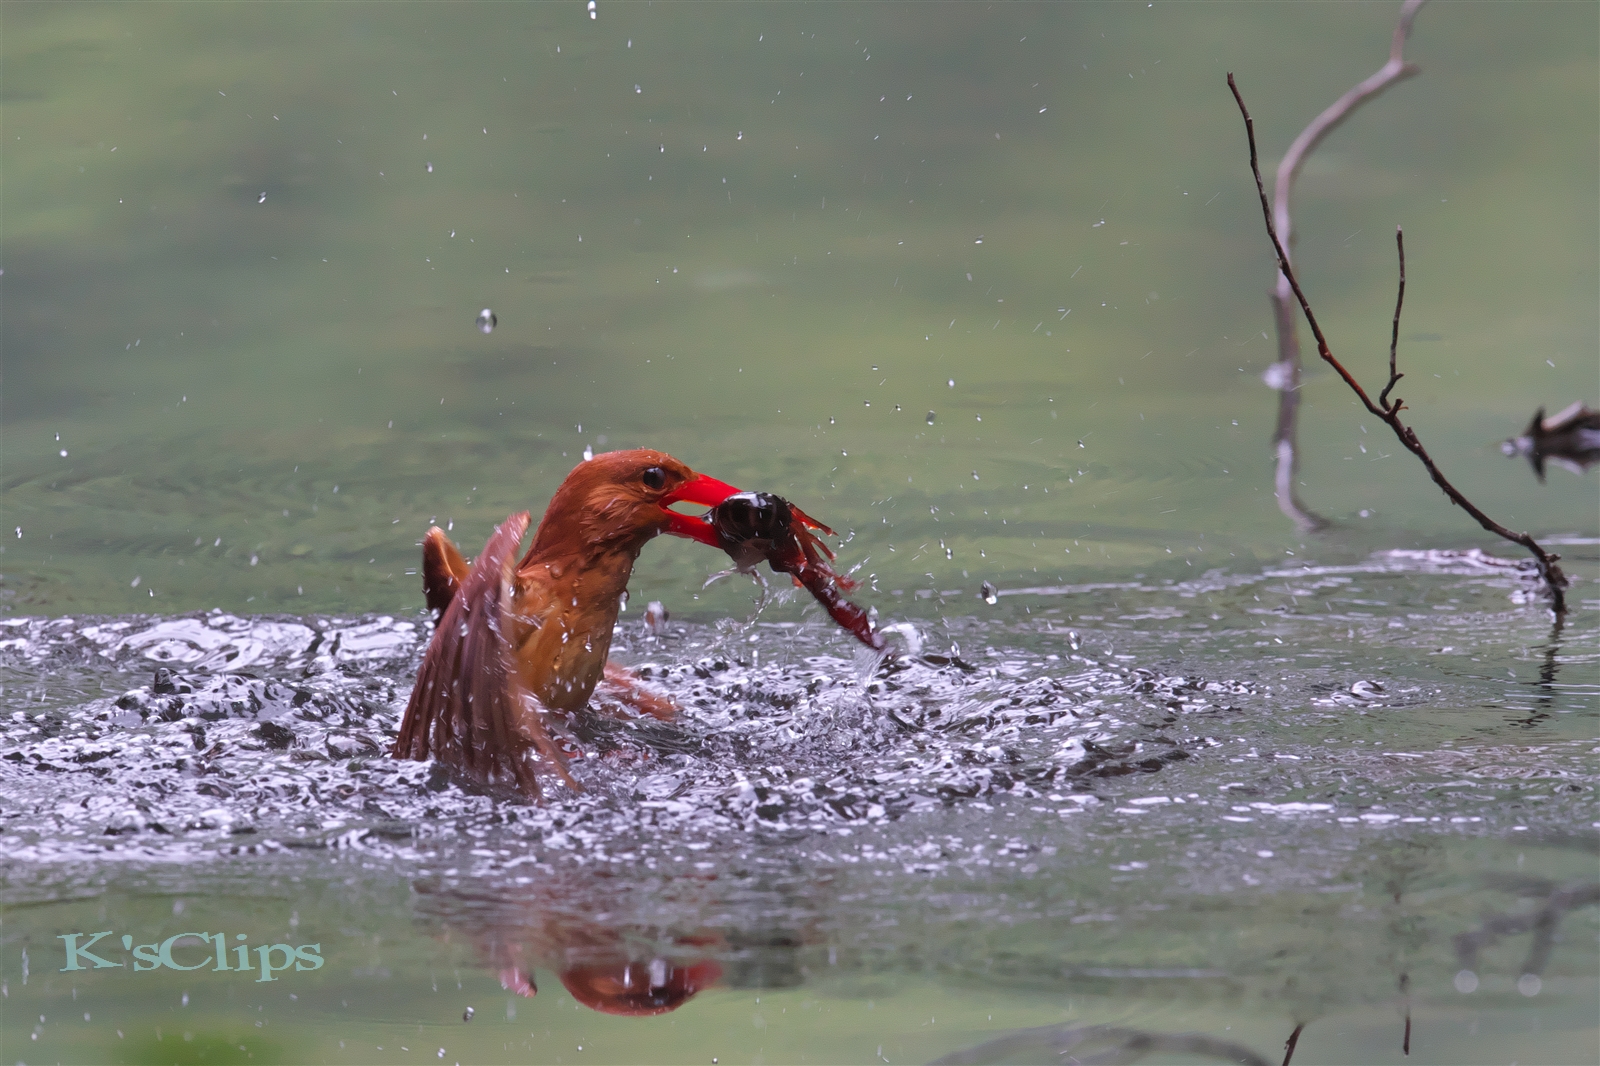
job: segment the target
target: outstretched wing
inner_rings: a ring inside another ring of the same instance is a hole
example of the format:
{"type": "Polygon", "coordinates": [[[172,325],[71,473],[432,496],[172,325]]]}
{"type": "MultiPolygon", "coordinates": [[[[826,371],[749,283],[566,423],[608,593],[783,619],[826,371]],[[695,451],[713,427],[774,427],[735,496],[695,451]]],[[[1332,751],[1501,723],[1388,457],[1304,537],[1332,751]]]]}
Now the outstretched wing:
{"type": "Polygon", "coordinates": [[[395,758],[418,759],[434,758],[453,771],[484,787],[513,787],[532,799],[541,794],[534,764],[537,752],[550,759],[567,782],[572,783],[562,754],[548,736],[535,709],[523,706],[526,696],[516,678],[504,630],[511,593],[512,567],[531,516],[522,511],[498,526],[446,605],[420,668],[393,754],[395,758]]]}

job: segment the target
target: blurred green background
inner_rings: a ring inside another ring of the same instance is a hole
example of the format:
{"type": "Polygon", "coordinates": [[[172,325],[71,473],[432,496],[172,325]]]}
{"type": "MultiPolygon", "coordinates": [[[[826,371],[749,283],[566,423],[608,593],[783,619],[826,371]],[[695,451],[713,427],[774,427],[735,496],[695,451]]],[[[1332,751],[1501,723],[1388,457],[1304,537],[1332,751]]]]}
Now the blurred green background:
{"type": "MultiPolygon", "coordinates": [[[[510,510],[541,507],[583,450],[653,445],[727,481],[786,494],[852,538],[842,557],[879,576],[879,590],[1043,583],[1249,564],[1304,549],[1271,497],[1270,259],[1225,72],[1236,71],[1270,164],[1312,116],[1386,57],[1394,4],[605,4],[592,21],[581,4],[5,5],[3,45],[3,543],[0,611],[407,610],[420,607],[415,546],[430,520],[448,523],[469,554],[510,510]],[[500,326],[482,335],[473,320],[487,306],[500,326]]],[[[1547,486],[1495,448],[1534,412],[1597,396],[1597,9],[1593,4],[1432,4],[1422,11],[1408,54],[1424,71],[1359,112],[1310,162],[1299,185],[1297,260],[1338,355],[1380,387],[1395,286],[1393,227],[1406,227],[1410,275],[1400,361],[1416,427],[1458,484],[1506,524],[1539,532],[1595,532],[1596,481],[1555,470],[1547,486]]],[[[1309,548],[1325,558],[1385,546],[1492,544],[1444,500],[1330,373],[1312,366],[1304,389],[1302,498],[1341,523],[1309,548]]],[[[682,541],[647,550],[632,590],[682,611],[718,560],[682,541]]],[[[730,582],[697,606],[722,614],[749,596],[730,582]]]]}

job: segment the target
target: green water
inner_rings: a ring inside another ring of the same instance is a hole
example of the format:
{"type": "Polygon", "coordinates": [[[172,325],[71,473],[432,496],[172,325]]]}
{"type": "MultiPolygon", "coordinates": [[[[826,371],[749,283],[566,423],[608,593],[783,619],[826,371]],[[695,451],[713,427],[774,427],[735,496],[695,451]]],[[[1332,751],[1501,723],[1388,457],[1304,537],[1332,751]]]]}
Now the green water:
{"type": "MultiPolygon", "coordinates": [[[[1452,479],[1505,525],[1556,538],[1576,583],[1564,632],[1505,578],[1419,565],[1407,577],[1293,578],[1298,564],[1357,567],[1386,549],[1484,549],[1515,556],[1452,508],[1329,370],[1312,365],[1303,391],[1301,497],[1336,525],[1312,537],[1295,532],[1272,497],[1271,263],[1225,72],[1235,71],[1270,162],[1315,113],[1384,60],[1393,4],[628,4],[602,0],[592,21],[581,4],[7,5],[0,9],[0,485],[0,619],[201,612],[317,618],[419,612],[416,544],[430,522],[447,523],[469,554],[509,511],[540,508],[585,449],[657,446],[732,484],[781,492],[847,536],[840,559],[876,579],[863,601],[972,657],[1025,658],[1033,680],[1067,671],[1058,623],[1126,666],[1287,685],[1293,729],[1268,696],[1224,733],[1248,747],[1370,740],[1370,721],[1319,735],[1313,700],[1367,678],[1421,687],[1387,743],[1412,751],[1471,750],[1463,774],[1535,778],[1555,764],[1574,789],[1525,847],[1508,812],[1479,827],[1220,828],[1240,856],[1303,846],[1314,861],[1226,904],[1166,833],[1100,821],[1079,840],[1054,813],[1030,838],[1056,858],[972,885],[812,860],[795,844],[804,922],[788,983],[745,975],[656,1020],[605,1017],[577,1006],[546,971],[537,998],[511,1003],[455,909],[436,920],[415,906],[420,861],[240,861],[223,873],[163,861],[8,859],[0,1049],[15,1061],[139,1061],[518,1061],[923,1061],[1025,1026],[1065,1023],[1208,1032],[1275,1059],[1296,1021],[1311,1021],[1295,1062],[1399,1060],[1398,972],[1415,973],[1413,1061],[1595,1061],[1595,908],[1575,910],[1537,997],[1514,988],[1526,937],[1484,969],[1477,1000],[1453,991],[1450,937],[1513,902],[1502,880],[1533,864],[1552,885],[1594,880],[1596,478],[1553,469],[1545,485],[1496,447],[1538,409],[1596,400],[1600,316],[1600,10],[1592,4],[1430,3],[1406,51],[1423,70],[1356,115],[1312,158],[1297,189],[1297,263],[1336,352],[1371,386],[1381,386],[1394,299],[1393,227],[1406,229],[1409,281],[1399,354],[1410,418],[1452,479]],[[176,900],[274,943],[289,914],[329,947],[326,969],[258,986],[156,974],[59,973],[60,933],[116,928],[158,938],[184,931],[176,900]],[[1382,903],[1407,849],[1428,852],[1421,902],[1382,903]],[[1170,969],[1228,973],[1229,981],[1094,976],[1170,969]],[[1332,904],[1359,882],[1371,924],[1332,904]],[[992,609],[976,597],[983,580],[1009,593],[992,609]]],[[[16,651],[0,686],[7,716],[110,696],[150,680],[141,654],[30,659],[16,651]]],[[[654,543],[630,590],[701,626],[751,613],[747,585],[699,586],[721,563],[688,542],[654,543]]],[[[686,892],[649,929],[761,928],[767,906],[686,892]]],[[[1148,783],[1147,793],[1215,795],[1241,772],[1197,757],[1148,783]]],[[[1455,773],[1445,758],[1425,783],[1389,766],[1371,785],[1399,811],[1455,773]]],[[[814,622],[797,649],[847,655],[793,599],[762,618],[814,622]]],[[[1316,798],[1355,772],[1333,767],[1266,800],[1316,798]]],[[[956,807],[935,835],[1030,812],[956,807]]],[[[35,816],[21,785],[0,809],[12,834],[35,816]]],[[[405,694],[408,664],[379,671],[405,694]]]]}

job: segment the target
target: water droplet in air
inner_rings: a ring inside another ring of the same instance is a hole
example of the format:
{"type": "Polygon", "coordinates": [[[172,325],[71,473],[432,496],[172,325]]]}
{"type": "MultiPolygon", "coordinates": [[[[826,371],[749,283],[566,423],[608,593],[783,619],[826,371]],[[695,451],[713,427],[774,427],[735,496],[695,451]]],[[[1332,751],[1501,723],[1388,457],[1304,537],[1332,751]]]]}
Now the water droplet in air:
{"type": "Polygon", "coordinates": [[[980,595],[986,604],[993,605],[997,603],[998,597],[998,591],[994,585],[987,581],[981,583],[980,591],[980,595]]]}
{"type": "Polygon", "coordinates": [[[61,457],[65,458],[69,455],[68,450],[62,448],[59,453],[61,457]]]}
{"type": "Polygon", "coordinates": [[[589,0],[587,7],[588,14],[591,20],[597,19],[597,5],[596,0],[589,0]]]}
{"type": "Polygon", "coordinates": [[[591,461],[594,457],[593,452],[591,447],[586,445],[582,454],[584,461],[591,461]]]}
{"type": "Polygon", "coordinates": [[[1067,635],[1069,645],[1073,651],[1080,650],[1080,639],[1078,634],[1074,631],[1069,630],[1067,635]]]}
{"type": "Polygon", "coordinates": [[[476,319],[477,328],[484,334],[490,334],[498,324],[497,316],[490,308],[484,308],[479,313],[476,319]]]}
{"type": "Polygon", "coordinates": [[[426,165],[426,172],[431,174],[434,170],[434,166],[430,161],[426,165]]]}
{"type": "Polygon", "coordinates": [[[974,481],[980,480],[978,472],[974,470],[972,473],[972,477],[974,481]]]}
{"type": "Polygon", "coordinates": [[[475,1008],[468,1006],[463,1013],[463,1021],[470,1021],[475,1013],[475,1008]]]}
{"type": "Polygon", "coordinates": [[[955,385],[953,378],[947,380],[947,386],[953,388],[955,385]]]}
{"type": "Polygon", "coordinates": [[[935,423],[936,417],[936,412],[931,410],[927,413],[926,420],[927,424],[932,425],[935,423]]]}
{"type": "Polygon", "coordinates": [[[638,83],[634,86],[636,94],[642,93],[642,88],[638,83]]]}
{"type": "Polygon", "coordinates": [[[260,192],[258,199],[258,204],[264,203],[267,197],[267,192],[260,192]]]}

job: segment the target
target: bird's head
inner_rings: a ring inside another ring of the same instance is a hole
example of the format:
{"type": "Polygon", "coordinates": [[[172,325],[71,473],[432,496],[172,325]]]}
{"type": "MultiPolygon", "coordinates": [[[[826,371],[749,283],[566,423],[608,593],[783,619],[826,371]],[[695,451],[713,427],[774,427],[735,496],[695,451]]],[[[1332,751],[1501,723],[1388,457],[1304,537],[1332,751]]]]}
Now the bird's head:
{"type": "Polygon", "coordinates": [[[652,537],[663,532],[684,537],[715,547],[720,545],[715,528],[704,518],[671,510],[674,504],[685,503],[712,507],[740,491],[724,482],[698,473],[671,456],[648,448],[603,453],[578,465],[558,488],[540,525],[530,556],[569,547],[584,550],[613,545],[636,550],[652,537]]]}

